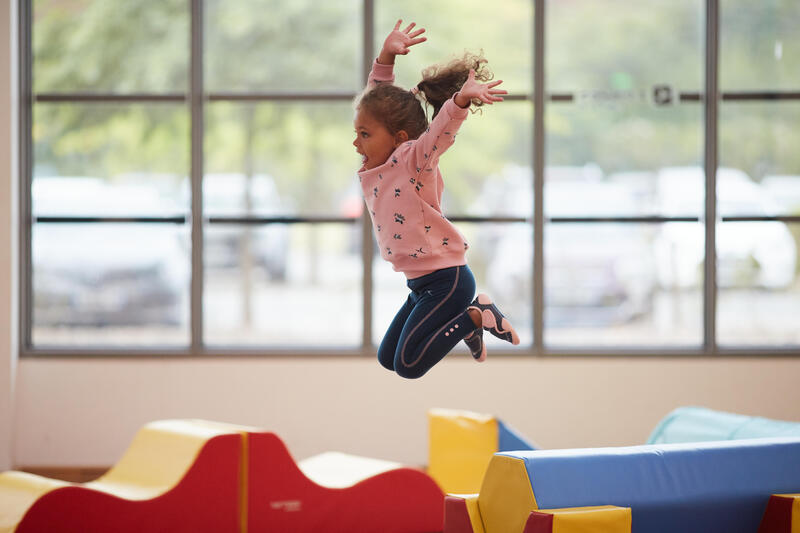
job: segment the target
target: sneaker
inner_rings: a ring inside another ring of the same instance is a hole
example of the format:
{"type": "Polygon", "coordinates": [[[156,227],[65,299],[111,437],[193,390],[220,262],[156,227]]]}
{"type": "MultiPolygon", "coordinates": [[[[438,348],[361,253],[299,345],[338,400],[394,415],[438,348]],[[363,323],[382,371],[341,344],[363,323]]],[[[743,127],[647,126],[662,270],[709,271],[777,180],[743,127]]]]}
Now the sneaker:
{"type": "Polygon", "coordinates": [[[476,361],[481,362],[486,361],[487,353],[486,347],[483,341],[483,330],[479,328],[474,330],[471,334],[464,338],[464,342],[469,347],[471,354],[476,361]]]}
{"type": "Polygon", "coordinates": [[[518,345],[520,341],[516,332],[510,323],[493,303],[488,295],[480,293],[468,307],[480,310],[483,323],[483,328],[495,336],[514,345],[518,345]]]}

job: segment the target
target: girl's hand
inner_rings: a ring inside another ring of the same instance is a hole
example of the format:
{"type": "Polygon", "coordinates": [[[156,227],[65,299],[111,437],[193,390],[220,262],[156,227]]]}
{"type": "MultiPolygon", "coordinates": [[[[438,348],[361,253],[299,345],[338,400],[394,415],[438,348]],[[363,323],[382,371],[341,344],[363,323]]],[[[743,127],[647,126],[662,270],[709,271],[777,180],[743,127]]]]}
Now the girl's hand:
{"type": "Polygon", "coordinates": [[[425,32],[424,28],[411,32],[417,23],[412,22],[403,30],[399,30],[403,20],[398,20],[393,30],[385,39],[382,50],[378,58],[378,62],[382,64],[393,64],[396,55],[405,55],[409,53],[409,47],[427,41],[426,37],[418,37],[425,32]]]}
{"type": "Polygon", "coordinates": [[[455,103],[463,108],[467,108],[470,104],[471,100],[475,98],[486,104],[503,101],[502,97],[496,95],[503,95],[508,93],[504,90],[493,89],[497,86],[502,83],[502,80],[493,81],[485,84],[475,81],[475,70],[471,69],[467,80],[459,91],[455,96],[455,103]]]}

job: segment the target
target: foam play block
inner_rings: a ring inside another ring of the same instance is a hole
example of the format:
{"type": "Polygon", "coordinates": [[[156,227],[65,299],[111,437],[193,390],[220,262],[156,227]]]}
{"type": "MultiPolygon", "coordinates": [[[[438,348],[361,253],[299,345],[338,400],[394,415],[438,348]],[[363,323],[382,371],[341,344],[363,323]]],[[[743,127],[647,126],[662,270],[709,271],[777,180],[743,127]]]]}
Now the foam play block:
{"type": "Polygon", "coordinates": [[[759,527],[758,533],[800,533],[800,494],[777,494],[771,496],[768,502],[766,510],[759,527]]]}
{"type": "MultiPolygon", "coordinates": [[[[537,509],[530,512],[521,533],[631,533],[631,509],[611,506],[588,507],[553,509],[537,509]]],[[[448,495],[446,499],[444,533],[488,533],[484,527],[478,503],[479,494],[472,495],[448,495]]],[[[518,525],[508,521],[499,532],[514,531],[518,525]]]]}
{"type": "Polygon", "coordinates": [[[609,505],[631,508],[633,533],[704,533],[710,531],[724,531],[728,533],[751,533],[757,530],[771,493],[796,493],[800,487],[800,439],[753,439],[749,440],[589,449],[504,452],[494,456],[485,477],[478,500],[480,514],[487,533],[519,533],[523,530],[531,512],[536,510],[609,505]]]}
{"type": "Polygon", "coordinates": [[[711,441],[775,437],[800,437],[800,422],[785,421],[718,411],[700,407],[687,406],[675,409],[663,418],[654,429],[648,439],[647,444],[711,441]]]}
{"type": "Polygon", "coordinates": [[[478,491],[486,469],[494,453],[501,451],[537,449],[534,445],[497,417],[468,411],[436,408],[428,410],[429,444],[428,472],[446,493],[470,494],[478,491]]]}
{"type": "Polygon", "coordinates": [[[248,437],[248,507],[247,524],[250,531],[347,533],[357,531],[361,533],[417,533],[441,531],[443,526],[444,494],[432,478],[421,470],[389,462],[338,454],[327,454],[297,464],[280,438],[271,433],[250,433],[248,437]]]}
{"type": "Polygon", "coordinates": [[[485,533],[479,511],[478,506],[478,494],[462,495],[450,494],[446,496],[445,509],[445,521],[443,533],[485,533]]]}
{"type": "Polygon", "coordinates": [[[442,530],[444,494],[432,478],[421,470],[391,462],[332,452],[324,453],[296,464],[278,435],[255,428],[195,420],[172,420],[149,423],[138,432],[124,456],[106,475],[91,483],[73,484],[18,472],[0,473],[0,532],[40,533],[46,531],[69,533],[167,531],[172,532],[217,533],[257,531],[296,532],[424,533],[442,530]]]}
{"type": "Polygon", "coordinates": [[[612,506],[597,506],[593,507],[569,508],[548,510],[544,509],[531,512],[526,523],[523,533],[586,533],[590,532],[605,533],[631,533],[631,509],[612,506]]]}
{"type": "Polygon", "coordinates": [[[240,494],[241,490],[241,435],[245,428],[194,420],[169,420],[150,423],[139,430],[124,456],[108,473],[95,481],[83,484],[66,483],[19,472],[0,473],[0,532],[35,533],[54,531],[61,533],[76,533],[112,531],[122,533],[149,531],[196,532],[200,531],[241,532],[240,494]]]}

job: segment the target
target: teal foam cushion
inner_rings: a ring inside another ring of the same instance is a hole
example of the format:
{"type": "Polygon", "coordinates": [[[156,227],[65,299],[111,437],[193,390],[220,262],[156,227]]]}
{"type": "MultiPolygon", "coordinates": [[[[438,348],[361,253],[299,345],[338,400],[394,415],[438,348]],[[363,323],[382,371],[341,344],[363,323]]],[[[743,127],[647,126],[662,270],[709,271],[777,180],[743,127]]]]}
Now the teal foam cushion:
{"type": "Polygon", "coordinates": [[[661,420],[651,434],[647,442],[649,444],[693,442],[758,438],[775,437],[800,437],[800,423],[796,422],[783,421],[711,410],[706,408],[698,407],[681,407],[673,411],[661,420]]]}

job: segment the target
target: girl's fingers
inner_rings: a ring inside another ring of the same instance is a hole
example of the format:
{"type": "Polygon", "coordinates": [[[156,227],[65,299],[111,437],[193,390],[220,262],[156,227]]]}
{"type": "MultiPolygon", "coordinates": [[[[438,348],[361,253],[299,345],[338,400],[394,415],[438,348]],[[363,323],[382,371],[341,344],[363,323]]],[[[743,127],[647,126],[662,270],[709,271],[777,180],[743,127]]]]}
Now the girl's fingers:
{"type": "Polygon", "coordinates": [[[394,27],[394,30],[398,30],[400,27],[402,23],[402,19],[399,19],[396,23],[394,27]]]}
{"type": "Polygon", "coordinates": [[[408,35],[409,38],[415,38],[421,34],[425,32],[425,28],[421,28],[408,35]]]}
{"type": "Polygon", "coordinates": [[[487,84],[487,87],[491,88],[496,86],[502,83],[503,80],[496,80],[498,81],[494,81],[487,84]]]}
{"type": "Polygon", "coordinates": [[[507,91],[495,90],[488,90],[481,95],[482,100],[487,103],[498,102],[503,101],[502,97],[497,95],[503,94],[507,94],[507,91]]]}
{"type": "Polygon", "coordinates": [[[494,95],[497,94],[507,94],[509,93],[505,90],[490,90],[489,93],[490,94],[494,95]]]}
{"type": "Polygon", "coordinates": [[[407,34],[417,25],[415,24],[417,23],[413,22],[409,24],[409,25],[403,32],[407,34]]]}
{"type": "Polygon", "coordinates": [[[428,39],[425,37],[421,37],[423,38],[414,39],[409,42],[407,46],[412,46],[426,41],[428,39]]]}

